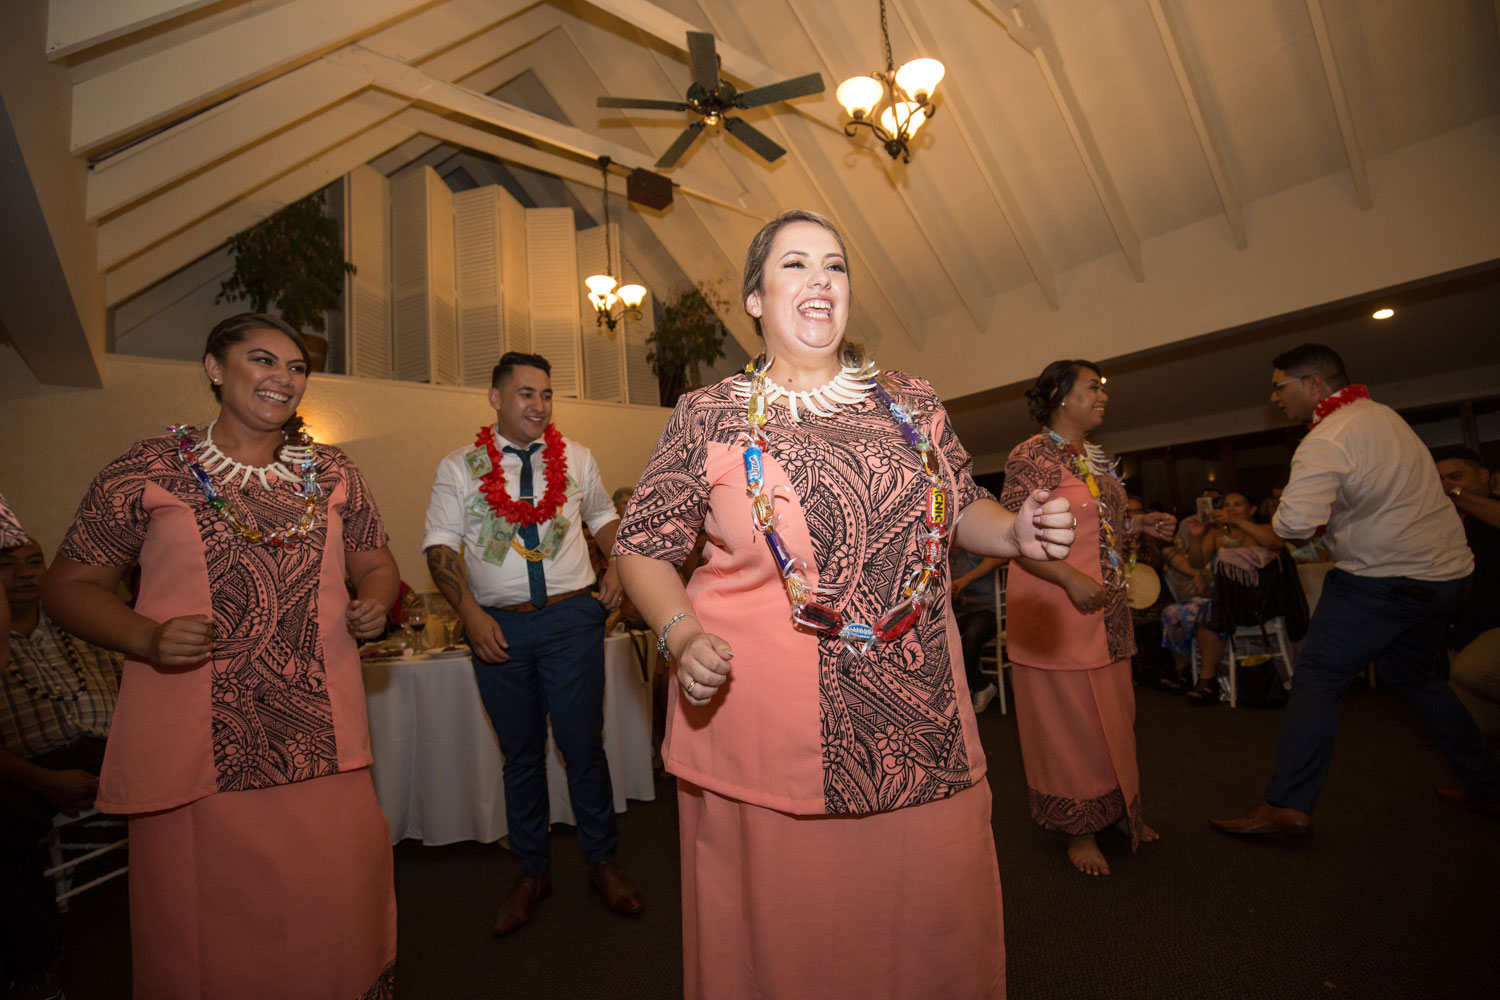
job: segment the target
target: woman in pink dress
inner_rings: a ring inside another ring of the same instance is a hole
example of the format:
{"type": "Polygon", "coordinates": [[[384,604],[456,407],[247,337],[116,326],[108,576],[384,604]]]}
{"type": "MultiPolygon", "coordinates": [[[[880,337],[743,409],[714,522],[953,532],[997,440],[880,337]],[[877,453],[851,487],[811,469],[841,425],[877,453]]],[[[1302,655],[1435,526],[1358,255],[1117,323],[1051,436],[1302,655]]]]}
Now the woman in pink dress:
{"type": "Polygon", "coordinates": [[[747,252],[742,301],[765,339],[766,352],[745,374],[685,395],[679,402],[630,502],[615,543],[622,583],[674,663],[676,687],[663,754],[679,781],[686,997],[997,998],[1005,989],[1001,900],[985,768],[948,597],[946,549],[951,539],[981,555],[1061,558],[1073,534],[1066,506],[1038,493],[1013,517],[973,482],[969,460],[930,385],[907,374],[877,371],[843,336],[850,309],[850,280],[843,240],[828,222],[809,212],[788,212],[761,230],[747,252]],[[676,571],[701,530],[707,535],[703,562],[685,589],[676,571]]]}
{"type": "Polygon", "coordinates": [[[292,997],[344,1000],[390,997],[394,990],[395,914],[389,834],[367,770],[371,760],[356,639],[380,634],[399,582],[381,519],[362,476],[341,450],[311,442],[294,413],[308,382],[306,355],[297,332],[272,316],[246,313],[218,324],[208,338],[203,365],[222,408],[207,428],[174,427],[172,434],[140,441],[98,474],[44,584],[45,609],[57,622],[91,642],[126,653],[124,673],[100,780],[98,809],[129,815],[131,930],[135,995],[139,999],[292,997]],[[114,595],[126,566],[140,561],[140,595],[133,610],[114,595]],[[345,591],[346,572],[358,598],[345,591]]]}
{"type": "Polygon", "coordinates": [[[1007,460],[1002,503],[1018,511],[1034,491],[1047,490],[1068,498],[1078,523],[1075,543],[1065,561],[1016,560],[1007,584],[1007,652],[1011,661],[1019,732],[1032,818],[1044,828],[1067,835],[1067,857],[1080,872],[1093,875],[1110,874],[1095,834],[1114,824],[1129,836],[1132,849],[1158,837],[1142,820],[1134,736],[1134,698],[1129,661],[1135,650],[1120,542],[1132,531],[1170,540],[1176,523],[1172,514],[1152,513],[1127,521],[1125,488],[1103,451],[1085,437],[1102,423],[1107,396],[1099,366],[1087,361],[1058,361],[1049,365],[1026,394],[1031,415],[1045,430],[1016,446],[1007,460]]]}

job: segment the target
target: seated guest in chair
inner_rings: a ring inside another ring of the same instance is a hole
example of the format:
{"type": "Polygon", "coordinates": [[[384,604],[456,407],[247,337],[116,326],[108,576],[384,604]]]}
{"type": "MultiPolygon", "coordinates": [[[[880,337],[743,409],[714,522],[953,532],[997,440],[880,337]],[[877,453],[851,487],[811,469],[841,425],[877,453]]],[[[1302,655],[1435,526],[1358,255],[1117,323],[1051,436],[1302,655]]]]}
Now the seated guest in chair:
{"type": "Polygon", "coordinates": [[[50,883],[43,874],[50,860],[41,840],[51,829],[57,812],[74,815],[93,806],[107,734],[117,695],[122,658],[66,633],[40,610],[40,584],[47,566],[40,546],[28,540],[23,545],[0,548],[0,578],[9,612],[8,663],[0,677],[0,869],[0,960],[13,985],[9,997],[61,997],[56,967],[60,946],[56,903],[50,883]]]}
{"type": "Polygon", "coordinates": [[[1447,448],[1432,452],[1443,487],[1457,507],[1476,566],[1470,590],[1449,630],[1449,646],[1453,653],[1450,668],[1450,686],[1469,710],[1480,729],[1490,737],[1500,737],[1500,501],[1491,494],[1489,474],[1478,454],[1466,448],[1447,448]]]}
{"type": "Polygon", "coordinates": [[[998,636],[999,627],[996,614],[995,571],[1006,562],[999,558],[978,556],[955,546],[950,551],[951,594],[960,633],[967,681],[975,714],[981,713],[999,693],[998,682],[1004,682],[997,668],[997,681],[989,680],[980,669],[981,652],[985,644],[998,636]]]}

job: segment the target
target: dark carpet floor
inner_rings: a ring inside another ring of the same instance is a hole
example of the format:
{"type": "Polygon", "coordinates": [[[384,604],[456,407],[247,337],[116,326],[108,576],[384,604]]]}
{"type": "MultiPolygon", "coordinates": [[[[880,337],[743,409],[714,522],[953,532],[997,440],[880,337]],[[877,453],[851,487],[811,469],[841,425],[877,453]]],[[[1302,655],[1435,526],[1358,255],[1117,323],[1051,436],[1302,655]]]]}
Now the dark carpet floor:
{"type": "MultiPolygon", "coordinates": [[[[1433,788],[1453,781],[1442,758],[1392,693],[1358,686],[1351,694],[1313,840],[1238,841],[1211,832],[1205,817],[1235,815],[1257,802],[1269,770],[1280,711],[1190,707],[1179,697],[1151,688],[1138,689],[1138,738],[1146,816],[1163,838],[1132,857],[1122,836],[1100,837],[1114,874],[1090,879],[1067,867],[1060,840],[1029,824],[1014,718],[993,707],[980,718],[995,802],[994,826],[1005,898],[1009,990],[1013,998],[1488,998],[1498,996],[1500,934],[1500,823],[1444,805],[1433,788]]],[[[648,896],[647,913],[630,919],[612,916],[588,890],[570,829],[553,834],[555,892],[529,926],[501,941],[488,931],[501,893],[514,874],[509,855],[499,846],[470,844],[428,849],[410,841],[396,847],[396,885],[400,911],[399,996],[404,1000],[681,997],[676,814],[672,780],[662,778],[655,803],[633,803],[620,818],[623,863],[648,896]]],[[[129,953],[125,886],[115,882],[77,900],[67,918],[66,979],[71,1000],[129,997],[129,953]]]]}

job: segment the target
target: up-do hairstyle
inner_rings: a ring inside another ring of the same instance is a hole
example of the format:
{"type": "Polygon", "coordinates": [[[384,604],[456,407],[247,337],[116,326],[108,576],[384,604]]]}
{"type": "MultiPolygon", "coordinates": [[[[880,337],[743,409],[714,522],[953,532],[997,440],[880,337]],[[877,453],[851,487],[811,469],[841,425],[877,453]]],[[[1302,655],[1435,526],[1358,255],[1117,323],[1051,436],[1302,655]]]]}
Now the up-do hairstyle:
{"type": "MultiPolygon", "coordinates": [[[[222,364],[227,364],[230,347],[246,339],[252,331],[269,329],[281,333],[294,343],[306,364],[308,357],[306,346],[299,332],[279,317],[265,313],[240,313],[223,320],[214,326],[208,335],[204,349],[204,356],[212,356],[222,364]]],[[[304,420],[295,412],[282,426],[283,446],[297,440],[304,427],[304,420]]],[[[217,402],[222,400],[221,387],[210,380],[210,388],[217,402]]]]}
{"type": "Polygon", "coordinates": [[[1033,385],[1025,391],[1029,415],[1036,423],[1048,428],[1053,415],[1076,384],[1079,371],[1085,369],[1103,379],[1103,372],[1095,362],[1079,359],[1055,361],[1046,366],[1033,385]]]}
{"type": "Polygon", "coordinates": [[[1293,376],[1319,375],[1330,390],[1339,390],[1350,383],[1341,356],[1331,348],[1320,344],[1308,343],[1284,352],[1273,359],[1273,367],[1293,376]]]}
{"type": "MultiPolygon", "coordinates": [[[[850,283],[852,296],[852,272],[845,242],[841,234],[831,221],[811,210],[793,209],[784,212],[768,223],[754,236],[747,249],[742,279],[740,302],[743,308],[750,293],[763,291],[764,272],[774,240],[782,228],[797,222],[807,222],[820,226],[833,235],[844,258],[845,274],[850,283]]],[[[861,344],[845,339],[840,348],[840,363],[863,370],[872,363],[861,344]]],[[[764,339],[760,318],[751,316],[757,336],[764,339]]]]}
{"type": "Polygon", "coordinates": [[[510,375],[514,368],[523,366],[537,368],[550,375],[550,363],[542,355],[511,351],[502,355],[492,372],[492,388],[498,388],[510,375]]]}

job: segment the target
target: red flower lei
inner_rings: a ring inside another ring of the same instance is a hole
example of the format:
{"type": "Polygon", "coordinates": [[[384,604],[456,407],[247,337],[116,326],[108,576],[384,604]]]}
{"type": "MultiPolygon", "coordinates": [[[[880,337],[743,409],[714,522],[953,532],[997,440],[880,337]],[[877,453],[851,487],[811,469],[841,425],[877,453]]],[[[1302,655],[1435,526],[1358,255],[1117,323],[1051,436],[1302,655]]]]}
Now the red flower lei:
{"type": "Polygon", "coordinates": [[[1319,401],[1315,408],[1314,416],[1309,426],[1315,426],[1323,419],[1336,410],[1358,399],[1369,399],[1369,393],[1366,386],[1362,384],[1350,384],[1319,401]]]}
{"type": "Polygon", "coordinates": [[[534,525],[549,521],[557,514],[566,498],[567,466],[564,438],[550,422],[542,436],[545,444],[544,463],[545,493],[535,506],[522,500],[513,500],[507,492],[499,451],[495,446],[493,428],[487,425],[481,429],[475,440],[475,447],[485,447],[492,470],[481,477],[479,491],[496,514],[514,525],[534,525]]]}

